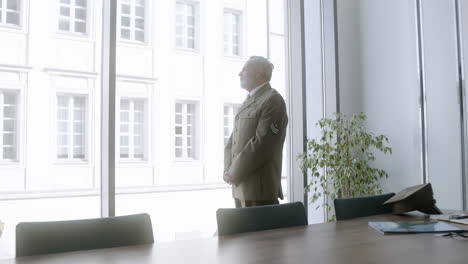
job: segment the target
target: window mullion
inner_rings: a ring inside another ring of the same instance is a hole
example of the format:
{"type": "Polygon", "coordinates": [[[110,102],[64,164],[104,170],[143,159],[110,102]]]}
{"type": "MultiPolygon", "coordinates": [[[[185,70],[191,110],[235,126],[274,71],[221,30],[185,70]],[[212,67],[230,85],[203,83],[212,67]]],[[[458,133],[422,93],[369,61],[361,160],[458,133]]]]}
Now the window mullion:
{"type": "Polygon", "coordinates": [[[187,103],[183,103],[185,104],[182,104],[182,146],[183,156],[184,158],[188,158],[187,139],[187,121],[188,117],[187,112],[187,103]]]}
{"type": "Polygon", "coordinates": [[[73,159],[73,154],[74,138],[73,134],[74,116],[74,103],[73,96],[69,96],[68,99],[68,124],[67,133],[68,143],[67,141],[68,149],[68,159],[71,160],[73,159]]]}
{"type": "Polygon", "coordinates": [[[3,140],[4,128],[4,93],[2,92],[0,92],[0,133],[1,131],[0,140],[0,160],[4,160],[3,150],[4,150],[3,140]]]}
{"type": "Polygon", "coordinates": [[[129,146],[129,159],[134,159],[134,123],[135,125],[134,118],[134,106],[135,100],[129,100],[129,125],[128,123],[129,128],[129,132],[128,137],[129,143],[128,148],[129,146]]]}
{"type": "Polygon", "coordinates": [[[75,24],[75,18],[76,2],[75,4],[72,0],[70,3],[70,21],[69,19],[70,23],[70,27],[69,28],[70,32],[72,32],[76,33],[75,24]]]}

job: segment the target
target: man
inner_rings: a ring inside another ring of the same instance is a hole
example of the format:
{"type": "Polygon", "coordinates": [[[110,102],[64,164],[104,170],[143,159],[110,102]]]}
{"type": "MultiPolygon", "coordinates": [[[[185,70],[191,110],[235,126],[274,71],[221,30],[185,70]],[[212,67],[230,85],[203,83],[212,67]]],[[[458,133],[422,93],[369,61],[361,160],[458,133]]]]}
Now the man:
{"type": "Polygon", "coordinates": [[[250,93],[240,108],[235,118],[234,129],[226,145],[224,153],[224,180],[232,186],[232,193],[236,207],[245,207],[263,205],[278,204],[278,198],[283,199],[281,183],[282,151],[286,133],[286,128],[288,121],[285,104],[281,95],[269,85],[274,65],[265,58],[258,56],[251,56],[239,74],[241,87],[250,93]]]}

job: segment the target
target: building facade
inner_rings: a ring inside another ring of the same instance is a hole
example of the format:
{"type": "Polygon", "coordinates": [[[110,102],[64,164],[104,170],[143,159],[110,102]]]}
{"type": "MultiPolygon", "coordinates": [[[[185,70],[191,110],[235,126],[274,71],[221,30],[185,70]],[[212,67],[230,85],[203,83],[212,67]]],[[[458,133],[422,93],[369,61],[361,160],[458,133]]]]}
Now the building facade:
{"type": "MultiPolygon", "coordinates": [[[[140,189],[197,188],[201,186],[226,187],[222,180],[223,147],[233,127],[233,117],[247,94],[239,86],[238,73],[250,55],[260,55],[270,58],[275,65],[272,86],[286,97],[285,72],[285,38],[282,0],[225,0],[166,0],[162,1],[140,0],[118,0],[117,17],[116,140],[116,185],[119,191],[140,189]]],[[[100,161],[102,21],[102,1],[76,0],[0,0],[0,130],[2,134],[0,156],[0,197],[57,192],[69,194],[86,191],[97,192],[100,184],[100,161]]]]}

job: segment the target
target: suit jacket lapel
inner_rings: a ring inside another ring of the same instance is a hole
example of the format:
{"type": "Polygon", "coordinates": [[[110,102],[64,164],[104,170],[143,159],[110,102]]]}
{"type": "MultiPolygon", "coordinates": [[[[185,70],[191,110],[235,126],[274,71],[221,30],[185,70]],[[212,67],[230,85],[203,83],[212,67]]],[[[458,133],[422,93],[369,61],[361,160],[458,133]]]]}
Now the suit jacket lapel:
{"type": "Polygon", "coordinates": [[[257,98],[258,98],[262,95],[269,89],[272,87],[268,83],[266,84],[252,96],[249,96],[244,102],[241,106],[236,116],[242,112],[244,110],[248,108],[248,106],[249,106],[255,102],[257,98]]]}

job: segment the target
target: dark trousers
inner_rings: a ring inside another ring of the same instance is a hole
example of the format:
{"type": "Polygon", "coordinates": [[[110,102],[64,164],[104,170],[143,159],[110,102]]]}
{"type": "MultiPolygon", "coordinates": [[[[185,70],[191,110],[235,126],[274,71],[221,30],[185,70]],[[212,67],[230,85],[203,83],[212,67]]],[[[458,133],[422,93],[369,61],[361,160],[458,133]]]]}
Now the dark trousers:
{"type": "Polygon", "coordinates": [[[235,207],[237,208],[246,207],[261,206],[266,205],[270,205],[279,204],[279,203],[278,199],[270,200],[266,200],[248,201],[240,200],[235,198],[235,207]]]}

